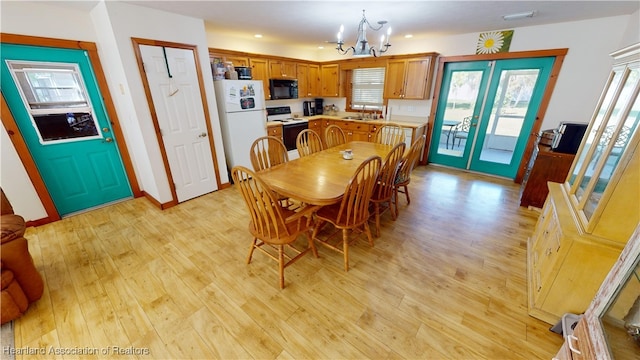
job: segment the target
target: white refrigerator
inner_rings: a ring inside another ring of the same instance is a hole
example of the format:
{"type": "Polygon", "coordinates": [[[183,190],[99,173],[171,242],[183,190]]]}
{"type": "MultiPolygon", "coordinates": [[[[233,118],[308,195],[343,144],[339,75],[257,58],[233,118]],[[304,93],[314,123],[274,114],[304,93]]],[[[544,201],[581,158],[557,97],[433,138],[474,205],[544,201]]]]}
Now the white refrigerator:
{"type": "Polygon", "coordinates": [[[250,159],[250,148],[255,139],[267,135],[265,102],[262,81],[248,80],[216,80],[214,85],[219,116],[227,165],[229,172],[234,166],[241,165],[253,170],[250,159]]]}

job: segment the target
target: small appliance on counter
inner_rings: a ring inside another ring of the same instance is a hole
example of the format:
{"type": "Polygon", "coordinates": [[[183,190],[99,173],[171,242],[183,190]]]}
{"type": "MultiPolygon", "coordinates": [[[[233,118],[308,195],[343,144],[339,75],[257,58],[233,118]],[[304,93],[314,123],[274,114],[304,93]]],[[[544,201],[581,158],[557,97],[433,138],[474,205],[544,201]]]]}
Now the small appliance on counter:
{"type": "Polygon", "coordinates": [[[237,72],[238,76],[238,80],[252,80],[251,68],[249,67],[235,67],[235,71],[237,72]]]}
{"type": "Polygon", "coordinates": [[[558,128],[554,130],[554,138],[550,149],[555,152],[572,154],[576,154],[587,128],[588,124],[584,123],[576,123],[562,122],[558,128]]]}
{"type": "MultiPolygon", "coordinates": [[[[303,104],[303,112],[304,116],[313,116],[317,114],[318,114],[317,109],[316,102],[314,101],[304,101],[303,104]]],[[[322,111],[320,111],[321,115],[322,111]]]]}
{"type": "Polygon", "coordinates": [[[316,98],[315,101],[315,109],[316,109],[315,113],[316,115],[320,115],[323,114],[323,99],[321,98],[316,98]]]}

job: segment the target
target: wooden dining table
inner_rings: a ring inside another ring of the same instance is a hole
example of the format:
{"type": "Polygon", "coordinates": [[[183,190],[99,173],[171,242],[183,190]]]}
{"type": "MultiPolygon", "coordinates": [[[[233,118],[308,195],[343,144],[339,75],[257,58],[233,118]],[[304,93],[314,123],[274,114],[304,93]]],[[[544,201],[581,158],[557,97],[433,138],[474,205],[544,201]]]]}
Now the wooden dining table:
{"type": "Polygon", "coordinates": [[[275,166],[259,173],[261,179],[267,183],[277,193],[303,202],[312,205],[330,205],[340,201],[351,178],[360,164],[370,156],[377,155],[384,159],[394,146],[379,144],[371,142],[353,141],[275,166]],[[347,160],[342,157],[342,150],[351,149],[353,154],[353,159],[347,160]]]}

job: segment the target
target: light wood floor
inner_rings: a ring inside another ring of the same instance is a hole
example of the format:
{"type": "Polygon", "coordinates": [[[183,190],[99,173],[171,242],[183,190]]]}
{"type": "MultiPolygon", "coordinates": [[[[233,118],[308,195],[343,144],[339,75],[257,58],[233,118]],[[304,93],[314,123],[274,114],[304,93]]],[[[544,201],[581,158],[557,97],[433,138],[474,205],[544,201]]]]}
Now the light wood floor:
{"type": "MultiPolygon", "coordinates": [[[[550,326],[527,315],[526,262],[526,242],[533,229],[538,213],[518,206],[519,186],[508,181],[429,166],[415,169],[410,187],[413,202],[408,207],[402,197],[399,220],[392,222],[388,211],[382,218],[382,234],[372,249],[364,238],[350,248],[350,272],[344,272],[341,255],[319,245],[320,259],[307,255],[285,271],[286,289],[279,290],[276,263],[259,252],[249,266],[244,262],[251,239],[243,201],[234,187],[191,200],[162,212],[142,197],[26,231],[33,257],[46,282],[45,294],[16,323],[16,348],[44,349],[52,359],[51,349],[71,353],[79,351],[99,353],[85,358],[163,359],[167,358],[354,359],[534,359],[551,358],[562,345],[562,336],[549,331],[550,326]],[[115,348],[139,355],[117,355],[115,348]]],[[[42,355],[20,356],[16,359],[43,359],[42,355]]],[[[79,358],[68,354],[57,358],[79,358]]]]}

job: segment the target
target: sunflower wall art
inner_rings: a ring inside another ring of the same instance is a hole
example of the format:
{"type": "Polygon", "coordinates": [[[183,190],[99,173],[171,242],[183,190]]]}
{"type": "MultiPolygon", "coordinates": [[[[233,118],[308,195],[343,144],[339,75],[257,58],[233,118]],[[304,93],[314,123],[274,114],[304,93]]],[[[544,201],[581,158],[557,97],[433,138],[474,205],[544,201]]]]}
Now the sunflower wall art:
{"type": "Polygon", "coordinates": [[[507,30],[503,31],[495,31],[480,33],[476,49],[476,54],[490,54],[504,52],[508,52],[513,35],[514,30],[507,30]]]}

